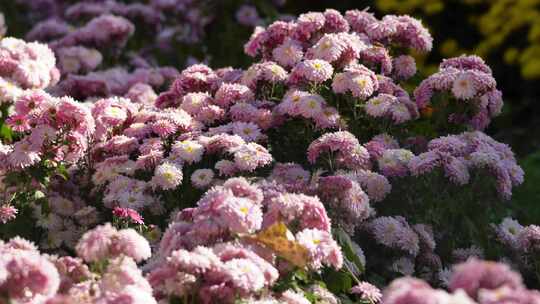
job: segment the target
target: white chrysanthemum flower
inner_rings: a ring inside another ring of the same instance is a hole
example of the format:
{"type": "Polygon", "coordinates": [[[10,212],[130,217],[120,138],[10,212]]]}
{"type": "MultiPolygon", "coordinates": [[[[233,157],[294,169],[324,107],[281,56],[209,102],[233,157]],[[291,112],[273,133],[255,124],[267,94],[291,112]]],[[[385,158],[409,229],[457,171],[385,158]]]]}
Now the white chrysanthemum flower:
{"type": "Polygon", "coordinates": [[[247,142],[255,141],[261,136],[261,132],[259,128],[256,124],[249,122],[234,122],[233,125],[232,131],[234,134],[239,136],[247,142]]]}
{"type": "Polygon", "coordinates": [[[164,190],[168,190],[173,189],[180,185],[182,183],[183,175],[182,171],[182,167],[180,167],[175,164],[166,162],[156,167],[153,178],[152,177],[151,183],[154,187],[158,187],[164,190]]]}
{"type": "Polygon", "coordinates": [[[209,169],[199,169],[195,171],[194,171],[192,175],[191,176],[191,181],[193,186],[197,188],[202,189],[208,187],[212,182],[214,177],[214,173],[213,170],[209,169]]]}
{"type": "Polygon", "coordinates": [[[452,88],[452,92],[456,98],[466,100],[471,98],[475,96],[477,92],[474,79],[470,74],[466,73],[462,73],[455,79],[452,88]]]}
{"type": "Polygon", "coordinates": [[[174,144],[172,148],[172,154],[175,154],[185,161],[189,163],[195,163],[200,161],[204,152],[204,147],[199,143],[195,141],[189,140],[183,140],[185,141],[180,141],[174,144]]]}
{"type": "Polygon", "coordinates": [[[321,114],[324,103],[324,99],[320,96],[315,94],[309,94],[300,98],[299,107],[299,111],[301,115],[307,118],[313,118],[318,116],[321,114]]]}

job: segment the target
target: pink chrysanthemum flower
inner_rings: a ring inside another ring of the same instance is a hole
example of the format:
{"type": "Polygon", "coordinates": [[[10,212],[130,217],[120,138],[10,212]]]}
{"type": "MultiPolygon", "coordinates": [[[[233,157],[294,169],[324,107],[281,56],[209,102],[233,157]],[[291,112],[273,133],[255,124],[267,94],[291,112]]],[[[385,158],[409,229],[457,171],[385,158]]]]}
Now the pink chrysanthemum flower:
{"type": "Polygon", "coordinates": [[[352,294],[357,294],[362,300],[369,301],[372,303],[378,303],[382,298],[382,294],[379,288],[367,282],[360,282],[351,289],[352,294]]]}
{"type": "Polygon", "coordinates": [[[457,158],[458,157],[448,157],[443,159],[443,166],[446,176],[454,183],[458,185],[464,185],[469,182],[470,176],[467,164],[465,159],[461,157],[457,158]]]}
{"type": "Polygon", "coordinates": [[[408,174],[409,171],[408,168],[409,161],[415,156],[411,151],[404,149],[389,149],[384,151],[381,157],[379,158],[378,163],[380,171],[386,176],[393,177],[402,177],[408,174]]]}
{"type": "Polygon", "coordinates": [[[223,266],[226,273],[230,276],[232,285],[246,293],[252,292],[256,292],[264,287],[265,280],[263,275],[260,270],[254,262],[248,259],[232,259],[232,260],[225,262],[223,266]]]}
{"type": "Polygon", "coordinates": [[[299,107],[300,101],[302,97],[312,95],[309,93],[304,91],[294,90],[290,90],[283,96],[283,101],[276,106],[275,109],[276,112],[282,115],[286,114],[291,116],[300,115],[299,107]]]}
{"type": "Polygon", "coordinates": [[[272,52],[273,58],[276,62],[283,66],[287,67],[291,67],[297,64],[303,57],[303,52],[301,44],[297,41],[292,39],[287,39],[284,43],[275,48],[272,52]]]}
{"type": "Polygon", "coordinates": [[[262,211],[260,206],[253,203],[253,201],[245,198],[232,197],[232,198],[226,200],[220,208],[219,211],[220,218],[223,222],[223,226],[227,227],[232,233],[251,233],[261,228],[262,220],[262,211]]]}
{"type": "Polygon", "coordinates": [[[259,140],[262,135],[261,131],[257,125],[251,122],[235,122],[233,123],[232,124],[232,133],[239,136],[247,142],[250,142],[259,140]]]}
{"type": "Polygon", "coordinates": [[[18,168],[25,168],[29,166],[33,165],[40,161],[41,159],[39,152],[33,149],[31,143],[27,140],[21,140],[23,141],[16,142],[13,146],[13,151],[9,155],[8,160],[11,166],[18,168]]]}
{"type": "Polygon", "coordinates": [[[16,218],[18,211],[18,209],[9,204],[5,204],[1,206],[0,207],[0,222],[4,224],[16,218]]]}
{"type": "Polygon", "coordinates": [[[371,96],[378,88],[378,81],[375,73],[366,67],[360,64],[356,64],[346,68],[343,73],[339,73],[335,75],[332,85],[332,87],[335,93],[344,93],[348,91],[355,97],[365,99],[371,96]]]}
{"type": "Polygon", "coordinates": [[[392,187],[387,178],[384,176],[377,173],[366,170],[360,170],[356,172],[356,177],[360,184],[366,191],[371,202],[378,202],[383,200],[391,191],[392,187]]]}
{"type": "Polygon", "coordinates": [[[215,168],[219,173],[219,175],[224,176],[231,176],[236,173],[239,169],[237,168],[236,167],[234,162],[227,160],[221,160],[217,162],[216,161],[215,168]]]}
{"type": "Polygon", "coordinates": [[[379,217],[373,220],[369,224],[369,226],[376,239],[379,243],[391,248],[401,249],[413,255],[417,255],[419,251],[419,239],[417,235],[405,220],[404,218],[400,217],[379,217]]]}
{"type": "Polygon", "coordinates": [[[407,55],[401,55],[393,59],[392,63],[396,77],[400,79],[407,79],[415,75],[417,71],[416,64],[414,57],[407,55]]]}
{"type": "Polygon", "coordinates": [[[397,103],[397,97],[387,94],[380,94],[368,100],[365,107],[365,110],[367,114],[373,117],[382,117],[386,115],[389,109],[392,104],[397,103]]]}
{"type": "Polygon", "coordinates": [[[390,115],[392,119],[395,124],[400,124],[405,122],[411,120],[412,117],[411,112],[407,104],[403,103],[395,103],[390,106],[389,112],[390,110],[390,115]]]}
{"type": "Polygon", "coordinates": [[[331,64],[326,61],[318,59],[314,59],[312,60],[305,60],[297,64],[293,69],[290,76],[289,81],[292,84],[296,84],[304,82],[321,83],[331,78],[334,70],[331,64]]]}
{"type": "Polygon", "coordinates": [[[30,130],[31,128],[28,118],[24,115],[11,115],[13,116],[9,116],[6,120],[6,124],[14,131],[19,132],[24,132],[30,130]]]}
{"type": "Polygon", "coordinates": [[[224,108],[230,107],[233,103],[242,102],[249,102],[254,99],[254,95],[252,91],[245,85],[237,84],[223,83],[219,88],[215,94],[214,103],[224,108]]]}
{"type": "Polygon", "coordinates": [[[54,264],[45,256],[40,255],[39,252],[23,248],[11,247],[9,243],[0,247],[0,256],[2,256],[2,289],[6,297],[12,301],[23,303],[41,303],[53,297],[58,291],[60,284],[60,276],[54,264]]]}
{"type": "Polygon", "coordinates": [[[294,304],[307,304],[312,303],[300,292],[294,291],[290,289],[282,293],[279,299],[281,303],[294,304]]]}
{"type": "Polygon", "coordinates": [[[241,83],[253,89],[256,87],[259,81],[271,83],[277,83],[284,82],[288,78],[288,74],[286,70],[275,62],[267,61],[266,62],[255,64],[248,68],[244,73],[241,80],[241,83]]]}
{"type": "Polygon", "coordinates": [[[307,56],[308,58],[324,60],[331,63],[336,61],[340,58],[344,51],[346,46],[343,40],[339,35],[335,34],[324,34],[315,45],[312,46],[308,51],[307,56]]]}
{"type": "Polygon", "coordinates": [[[164,119],[160,119],[151,124],[152,131],[156,134],[161,137],[166,137],[173,134],[177,131],[177,126],[172,122],[168,120],[164,119]]]}
{"type": "Polygon", "coordinates": [[[310,39],[314,33],[322,29],[325,23],[325,18],[323,14],[319,12],[310,12],[299,15],[297,19],[297,26],[293,36],[297,39],[302,41],[306,41],[310,39]]]}
{"type": "Polygon", "coordinates": [[[149,244],[147,240],[133,229],[122,229],[115,234],[111,245],[110,252],[113,256],[117,256],[122,254],[129,257],[133,258],[136,262],[140,262],[147,259],[151,256],[151,249],[149,244]]]}
{"type": "Polygon", "coordinates": [[[236,148],[233,150],[234,160],[234,164],[239,170],[253,172],[256,168],[265,166],[271,163],[273,159],[271,154],[262,146],[255,143],[249,143],[236,148]]]}
{"type": "Polygon", "coordinates": [[[477,91],[476,87],[475,80],[472,74],[466,73],[460,73],[456,78],[453,84],[452,88],[452,92],[456,98],[466,100],[470,99],[476,95],[477,91]]]}
{"type": "Polygon", "coordinates": [[[223,187],[232,191],[233,194],[237,197],[241,197],[249,199],[256,204],[260,204],[263,199],[263,195],[261,191],[255,185],[251,185],[245,178],[241,177],[231,178],[227,180],[223,183],[223,187]]]}
{"type": "Polygon", "coordinates": [[[534,225],[530,225],[525,227],[519,232],[517,236],[517,240],[519,245],[519,248],[525,252],[536,252],[540,250],[540,226],[534,225]]]}
{"type": "Polygon", "coordinates": [[[454,267],[454,271],[449,284],[449,290],[454,291],[461,289],[465,291],[471,297],[476,298],[478,292],[482,289],[493,290],[506,285],[507,287],[514,288],[521,288],[523,285],[521,276],[517,273],[511,270],[509,266],[505,264],[501,264],[493,262],[482,261],[475,258],[471,258],[466,262],[458,265],[454,267]]]}
{"type": "Polygon", "coordinates": [[[326,103],[324,99],[320,95],[314,94],[310,94],[301,97],[298,106],[298,110],[300,114],[306,118],[315,118],[322,114],[322,110],[326,103]]]}
{"type": "Polygon", "coordinates": [[[115,207],[113,210],[113,215],[118,217],[127,219],[133,223],[141,225],[145,223],[142,216],[135,210],[128,208],[115,207]]]}
{"type": "Polygon", "coordinates": [[[369,159],[369,155],[366,149],[360,145],[358,141],[354,135],[345,131],[339,131],[341,132],[327,133],[325,134],[311,143],[307,151],[309,163],[315,163],[322,153],[327,152],[335,153],[335,159],[338,164],[350,169],[364,169],[370,166],[369,159]]]}
{"type": "Polygon", "coordinates": [[[235,17],[236,15],[236,19],[240,24],[253,27],[257,25],[262,22],[262,20],[259,16],[256,7],[249,5],[242,5],[236,12],[235,17]]]}
{"type": "Polygon", "coordinates": [[[514,249],[519,249],[520,245],[518,241],[518,237],[521,233],[524,228],[518,221],[506,216],[500,224],[494,227],[498,238],[500,241],[514,249]]]}
{"type": "Polygon", "coordinates": [[[109,223],[97,227],[85,233],[79,241],[75,248],[77,255],[83,259],[88,262],[93,262],[101,260],[109,257],[110,251],[110,247],[112,243],[112,238],[117,232],[109,223]]]}
{"type": "Polygon", "coordinates": [[[314,229],[304,229],[296,234],[296,239],[298,243],[304,246],[309,250],[310,256],[310,265],[315,269],[320,269],[323,264],[339,269],[343,266],[343,257],[339,246],[332,238],[331,234],[325,231],[314,229]]]}

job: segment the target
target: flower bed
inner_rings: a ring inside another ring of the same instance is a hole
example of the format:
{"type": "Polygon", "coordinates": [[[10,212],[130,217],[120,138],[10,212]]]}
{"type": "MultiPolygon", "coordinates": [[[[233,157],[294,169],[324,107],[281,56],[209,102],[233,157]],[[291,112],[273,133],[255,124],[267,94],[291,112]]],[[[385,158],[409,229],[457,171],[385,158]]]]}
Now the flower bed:
{"type": "MultiPolygon", "coordinates": [[[[0,95],[6,116],[0,147],[2,186],[0,264],[0,303],[409,303],[538,303],[540,294],[524,283],[537,282],[540,229],[534,225],[524,227],[509,217],[505,204],[524,177],[510,148],[482,132],[501,111],[503,100],[489,67],[476,55],[444,59],[436,73],[418,80],[413,52],[428,53],[434,40],[420,21],[411,17],[389,15],[379,19],[365,10],[310,12],[293,19],[256,27],[243,49],[255,62],[245,69],[230,67],[216,69],[197,63],[181,71],[170,67],[146,66],[130,71],[111,63],[102,71],[93,71],[102,60],[101,53],[86,48],[91,45],[121,52],[134,32],[133,24],[122,17],[110,15],[112,8],[80,28],[59,35],[45,44],[10,38],[0,40],[0,95]],[[503,259],[503,250],[512,253],[503,259]]],[[[70,17],[83,10],[83,5],[68,8],[70,17]]]]}

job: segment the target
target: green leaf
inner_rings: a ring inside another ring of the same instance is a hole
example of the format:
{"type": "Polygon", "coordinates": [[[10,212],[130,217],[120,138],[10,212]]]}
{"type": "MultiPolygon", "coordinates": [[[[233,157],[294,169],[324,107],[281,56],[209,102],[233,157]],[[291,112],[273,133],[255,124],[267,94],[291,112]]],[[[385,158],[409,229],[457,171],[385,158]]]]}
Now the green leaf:
{"type": "Polygon", "coordinates": [[[13,132],[7,125],[3,124],[2,124],[0,128],[0,138],[5,141],[10,142],[13,140],[13,132]]]}
{"type": "Polygon", "coordinates": [[[69,176],[69,174],[64,164],[60,164],[57,168],[55,172],[65,180],[68,180],[69,176]]]}
{"type": "Polygon", "coordinates": [[[347,293],[352,287],[352,280],[351,276],[347,273],[330,269],[329,269],[325,279],[326,283],[327,281],[327,286],[330,291],[335,294],[343,293],[347,293]]]}

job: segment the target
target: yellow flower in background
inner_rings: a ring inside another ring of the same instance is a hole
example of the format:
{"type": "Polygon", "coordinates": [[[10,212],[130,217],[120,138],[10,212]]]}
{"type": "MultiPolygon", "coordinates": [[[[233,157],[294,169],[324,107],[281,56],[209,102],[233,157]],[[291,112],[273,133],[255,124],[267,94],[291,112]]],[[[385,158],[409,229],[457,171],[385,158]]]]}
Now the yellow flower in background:
{"type": "Polygon", "coordinates": [[[436,14],[444,9],[444,1],[440,0],[380,0],[376,2],[378,8],[384,11],[392,11],[402,13],[408,13],[417,9],[421,9],[425,13],[429,15],[436,14]]]}
{"type": "MultiPolygon", "coordinates": [[[[452,37],[442,43],[439,49],[441,57],[455,56],[465,53],[474,53],[480,56],[485,56],[497,54],[502,54],[505,63],[520,66],[522,76],[527,79],[540,78],[540,0],[459,0],[451,3],[460,5],[468,15],[458,17],[464,20],[477,31],[481,38],[475,45],[467,49],[460,45],[459,39],[464,37],[452,37]]],[[[410,0],[376,0],[376,7],[384,12],[413,14],[420,17],[424,15],[434,17],[444,13],[445,4],[450,2],[446,0],[432,0],[428,1],[410,0]]]]}

